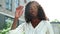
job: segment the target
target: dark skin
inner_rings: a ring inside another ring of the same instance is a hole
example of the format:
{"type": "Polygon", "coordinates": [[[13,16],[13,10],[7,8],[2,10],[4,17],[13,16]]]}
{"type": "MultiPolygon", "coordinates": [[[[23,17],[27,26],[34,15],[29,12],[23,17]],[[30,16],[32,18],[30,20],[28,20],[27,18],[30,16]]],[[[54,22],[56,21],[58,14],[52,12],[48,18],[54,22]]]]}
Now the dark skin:
{"type": "MultiPolygon", "coordinates": [[[[37,14],[38,12],[37,3],[32,3],[30,7],[30,15],[34,17],[31,19],[31,23],[34,28],[37,26],[39,25],[37,24],[39,24],[41,20],[38,19],[37,14]]],[[[18,7],[16,10],[14,21],[11,29],[15,29],[16,27],[18,18],[22,16],[21,15],[23,14],[22,8],[18,7]]]]}
{"type": "Polygon", "coordinates": [[[11,30],[15,29],[17,24],[18,19],[23,13],[22,8],[23,10],[23,6],[20,6],[16,8],[16,11],[14,21],[12,25],[12,26],[11,30]]]}
{"type": "Polygon", "coordinates": [[[37,4],[38,3],[32,3],[30,7],[30,13],[33,17],[31,21],[32,26],[35,28],[40,22],[40,21],[37,16],[38,11],[37,4]]]}
{"type": "Polygon", "coordinates": [[[40,21],[37,17],[36,19],[32,19],[31,23],[34,28],[37,26],[38,26],[38,25],[40,21]]]}

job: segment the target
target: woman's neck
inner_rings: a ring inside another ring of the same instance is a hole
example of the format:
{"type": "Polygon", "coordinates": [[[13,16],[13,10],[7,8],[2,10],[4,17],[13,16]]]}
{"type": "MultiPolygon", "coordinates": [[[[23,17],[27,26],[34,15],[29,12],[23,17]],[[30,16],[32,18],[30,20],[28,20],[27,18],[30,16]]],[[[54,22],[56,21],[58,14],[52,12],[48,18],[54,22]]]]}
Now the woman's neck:
{"type": "Polygon", "coordinates": [[[34,28],[40,23],[40,21],[37,17],[36,19],[32,19],[31,23],[34,28]]]}

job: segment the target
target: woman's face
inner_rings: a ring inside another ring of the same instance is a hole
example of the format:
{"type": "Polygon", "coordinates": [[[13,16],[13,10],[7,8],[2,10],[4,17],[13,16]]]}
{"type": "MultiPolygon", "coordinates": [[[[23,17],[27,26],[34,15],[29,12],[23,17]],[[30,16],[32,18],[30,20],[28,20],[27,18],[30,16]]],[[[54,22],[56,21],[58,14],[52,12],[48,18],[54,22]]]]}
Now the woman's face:
{"type": "Polygon", "coordinates": [[[30,6],[30,15],[34,17],[37,17],[38,12],[37,3],[32,3],[30,6]]]}

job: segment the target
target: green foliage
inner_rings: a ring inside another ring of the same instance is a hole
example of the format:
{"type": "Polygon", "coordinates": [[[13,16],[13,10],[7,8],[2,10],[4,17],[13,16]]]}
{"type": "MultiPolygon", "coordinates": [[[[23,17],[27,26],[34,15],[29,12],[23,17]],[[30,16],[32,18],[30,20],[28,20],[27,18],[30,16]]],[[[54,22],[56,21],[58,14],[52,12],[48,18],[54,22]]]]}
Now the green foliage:
{"type": "Polygon", "coordinates": [[[55,19],[50,22],[60,22],[58,19],[55,19]]]}
{"type": "Polygon", "coordinates": [[[9,17],[6,21],[6,23],[4,25],[3,30],[0,30],[0,34],[7,34],[7,33],[11,28],[13,21],[13,19],[12,21],[9,17]]]}

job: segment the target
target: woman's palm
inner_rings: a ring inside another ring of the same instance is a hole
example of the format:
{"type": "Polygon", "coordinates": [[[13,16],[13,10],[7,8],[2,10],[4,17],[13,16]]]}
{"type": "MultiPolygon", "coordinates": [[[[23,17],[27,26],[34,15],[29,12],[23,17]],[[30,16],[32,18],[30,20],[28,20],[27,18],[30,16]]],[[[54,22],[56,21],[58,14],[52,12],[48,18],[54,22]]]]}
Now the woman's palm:
{"type": "Polygon", "coordinates": [[[19,18],[23,13],[22,8],[23,10],[23,6],[20,6],[16,8],[16,10],[15,17],[19,18]]]}

